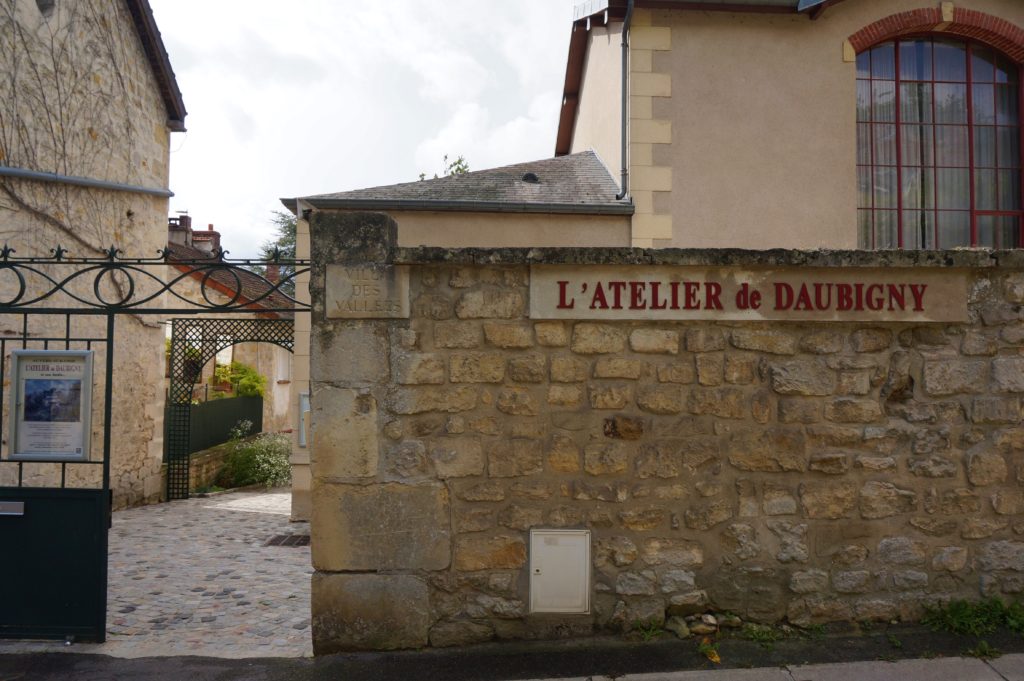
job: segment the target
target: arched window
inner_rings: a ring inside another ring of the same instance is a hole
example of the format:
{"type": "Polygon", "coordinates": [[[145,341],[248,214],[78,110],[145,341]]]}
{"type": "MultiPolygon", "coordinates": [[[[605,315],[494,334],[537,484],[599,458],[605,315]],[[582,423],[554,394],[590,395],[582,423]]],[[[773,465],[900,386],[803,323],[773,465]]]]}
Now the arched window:
{"type": "Polygon", "coordinates": [[[935,36],[892,39],[859,53],[857,60],[858,239],[861,249],[982,247],[1013,248],[1022,246],[1022,213],[1021,69],[1013,60],[982,44],[935,36]]]}

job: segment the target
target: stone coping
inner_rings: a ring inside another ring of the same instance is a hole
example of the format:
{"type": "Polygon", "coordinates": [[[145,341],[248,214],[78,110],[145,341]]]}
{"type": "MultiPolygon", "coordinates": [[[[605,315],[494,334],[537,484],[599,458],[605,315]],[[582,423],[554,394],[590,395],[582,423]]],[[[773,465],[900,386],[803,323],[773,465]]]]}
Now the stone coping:
{"type": "Polygon", "coordinates": [[[615,247],[573,248],[475,248],[398,247],[393,249],[391,263],[407,265],[450,264],[463,265],[531,265],[538,264],[591,265],[677,265],[681,266],[810,267],[860,267],[867,268],[894,267],[911,268],[916,267],[990,269],[997,268],[1024,269],[1024,250],[958,249],[954,250],[922,251],[795,250],[791,249],[756,250],[736,249],[646,249],[615,247]]]}

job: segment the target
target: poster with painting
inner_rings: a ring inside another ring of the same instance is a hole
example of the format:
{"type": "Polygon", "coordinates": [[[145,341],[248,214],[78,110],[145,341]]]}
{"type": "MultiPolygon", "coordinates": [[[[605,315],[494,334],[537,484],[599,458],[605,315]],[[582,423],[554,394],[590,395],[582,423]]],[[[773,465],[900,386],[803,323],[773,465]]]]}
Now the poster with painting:
{"type": "Polygon", "coordinates": [[[17,350],[12,352],[11,410],[11,431],[9,459],[27,461],[89,461],[89,455],[92,379],[92,351],[53,351],[17,350]]]}

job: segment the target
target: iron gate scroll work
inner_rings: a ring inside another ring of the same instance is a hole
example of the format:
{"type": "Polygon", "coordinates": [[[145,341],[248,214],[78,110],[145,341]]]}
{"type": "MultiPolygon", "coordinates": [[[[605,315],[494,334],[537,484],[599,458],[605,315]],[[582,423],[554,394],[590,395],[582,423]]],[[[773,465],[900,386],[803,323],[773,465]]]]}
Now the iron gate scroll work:
{"type": "Polygon", "coordinates": [[[308,312],[310,305],[293,297],[295,278],[309,272],[309,260],[284,259],[276,251],[269,260],[227,259],[227,252],[216,250],[208,258],[180,259],[165,248],[152,258],[128,258],[114,246],[95,257],[75,257],[59,245],[45,257],[20,257],[6,245],[0,251],[0,442],[0,540],[6,548],[0,566],[0,638],[73,638],[102,642],[105,638],[107,562],[107,534],[111,517],[110,453],[115,380],[115,334],[118,316],[134,315],[140,318],[173,318],[170,445],[168,459],[168,498],[188,497],[188,419],[191,388],[195,365],[185,356],[208,358],[228,344],[264,340],[292,350],[295,313],[308,312]],[[22,350],[92,350],[94,378],[103,382],[94,398],[92,440],[101,439],[90,461],[11,461],[12,434],[3,413],[12,409],[6,386],[11,380],[10,352],[22,350]],[[261,273],[271,268],[284,271],[284,277],[269,279],[261,273]],[[259,313],[263,318],[242,318],[237,315],[259,313]]]}

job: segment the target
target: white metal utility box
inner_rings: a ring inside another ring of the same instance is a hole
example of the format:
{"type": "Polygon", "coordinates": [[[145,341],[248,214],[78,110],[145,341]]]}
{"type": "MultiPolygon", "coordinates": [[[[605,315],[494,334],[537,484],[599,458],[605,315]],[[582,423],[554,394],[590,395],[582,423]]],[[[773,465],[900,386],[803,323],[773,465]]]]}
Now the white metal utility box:
{"type": "Polygon", "coordinates": [[[589,530],[551,530],[533,529],[530,534],[530,611],[536,613],[588,614],[590,610],[590,577],[591,573],[590,556],[591,535],[589,530]]]}

